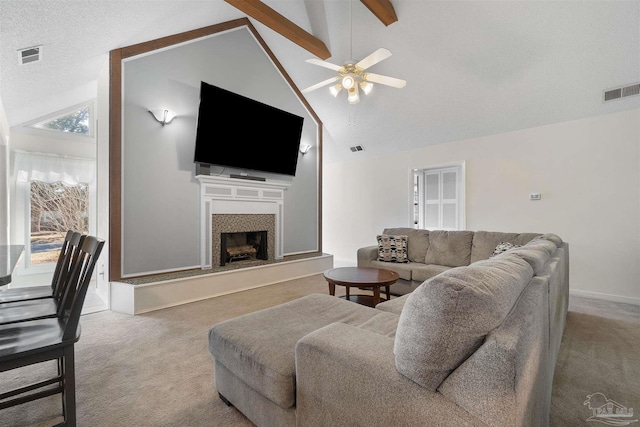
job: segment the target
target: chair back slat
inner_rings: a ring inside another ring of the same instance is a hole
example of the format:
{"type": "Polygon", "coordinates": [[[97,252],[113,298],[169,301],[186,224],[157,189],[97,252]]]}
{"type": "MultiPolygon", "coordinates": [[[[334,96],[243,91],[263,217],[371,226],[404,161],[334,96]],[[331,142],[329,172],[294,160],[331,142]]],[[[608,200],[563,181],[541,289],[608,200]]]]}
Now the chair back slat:
{"type": "Polygon", "coordinates": [[[55,299],[60,300],[65,292],[65,288],[69,279],[69,273],[72,268],[73,261],[77,258],[79,249],[81,246],[85,236],[79,232],[70,230],[67,234],[60,253],[54,274],[52,284],[52,294],[55,299]]]}
{"type": "Polygon", "coordinates": [[[54,294],[60,280],[60,276],[62,269],[62,267],[68,255],[69,244],[71,239],[76,232],[72,230],[68,230],[59,253],[51,284],[54,294]]]}
{"type": "Polygon", "coordinates": [[[69,274],[69,280],[60,304],[64,308],[58,312],[59,319],[65,323],[63,340],[73,339],[76,335],[79,320],[88,287],[97,261],[104,245],[105,241],[94,236],[85,236],[82,245],[78,251],[78,257],[72,264],[69,274]]]}

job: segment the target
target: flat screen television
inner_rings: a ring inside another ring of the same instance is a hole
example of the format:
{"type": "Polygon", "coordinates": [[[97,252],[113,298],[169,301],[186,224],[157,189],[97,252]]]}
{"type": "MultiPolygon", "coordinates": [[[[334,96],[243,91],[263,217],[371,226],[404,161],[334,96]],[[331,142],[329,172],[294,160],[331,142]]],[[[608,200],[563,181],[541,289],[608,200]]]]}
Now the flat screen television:
{"type": "Polygon", "coordinates": [[[288,112],[201,81],[200,98],[196,134],[194,163],[222,166],[237,169],[266,172],[295,176],[304,118],[288,112]]]}

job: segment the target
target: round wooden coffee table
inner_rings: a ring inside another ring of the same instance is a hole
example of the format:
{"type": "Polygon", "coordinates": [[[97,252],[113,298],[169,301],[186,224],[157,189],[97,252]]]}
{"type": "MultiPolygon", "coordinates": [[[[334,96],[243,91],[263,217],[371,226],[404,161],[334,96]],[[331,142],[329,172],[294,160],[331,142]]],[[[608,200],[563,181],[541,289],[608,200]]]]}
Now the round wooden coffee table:
{"type": "Polygon", "coordinates": [[[346,286],[346,292],[345,299],[365,305],[373,307],[382,301],[387,301],[390,297],[390,286],[398,280],[399,275],[393,271],[382,269],[367,267],[341,267],[327,270],[323,274],[328,283],[330,295],[335,295],[335,285],[346,286]],[[356,287],[360,289],[372,289],[374,295],[350,295],[350,287],[356,287]],[[380,294],[380,286],[385,286],[387,299],[381,299],[380,294]]]}

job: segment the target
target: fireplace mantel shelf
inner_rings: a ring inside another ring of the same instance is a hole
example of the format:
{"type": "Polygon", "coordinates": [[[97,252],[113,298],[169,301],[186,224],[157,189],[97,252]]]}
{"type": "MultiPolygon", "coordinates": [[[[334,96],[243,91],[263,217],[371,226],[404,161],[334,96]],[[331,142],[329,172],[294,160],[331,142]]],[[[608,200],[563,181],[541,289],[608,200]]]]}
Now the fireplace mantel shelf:
{"type": "Polygon", "coordinates": [[[200,181],[201,185],[221,185],[225,186],[249,188],[264,189],[273,189],[286,191],[291,186],[291,182],[273,180],[261,181],[246,179],[240,179],[223,176],[196,175],[196,179],[200,181]]]}

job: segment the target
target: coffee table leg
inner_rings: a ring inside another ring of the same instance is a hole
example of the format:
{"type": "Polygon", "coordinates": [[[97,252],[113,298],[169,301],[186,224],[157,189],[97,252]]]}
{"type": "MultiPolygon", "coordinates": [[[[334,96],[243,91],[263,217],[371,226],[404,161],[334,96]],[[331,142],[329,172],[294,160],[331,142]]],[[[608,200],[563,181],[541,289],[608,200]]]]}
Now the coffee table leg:
{"type": "Polygon", "coordinates": [[[349,300],[350,298],[350,287],[349,285],[345,285],[346,291],[346,300],[349,300]]]}
{"type": "Polygon", "coordinates": [[[380,286],[374,286],[373,289],[373,301],[374,307],[378,304],[380,303],[380,286]]]}
{"type": "Polygon", "coordinates": [[[329,292],[331,296],[335,296],[335,284],[331,282],[328,282],[329,288],[329,292]]]}
{"type": "Polygon", "coordinates": [[[385,287],[386,295],[387,300],[390,300],[390,285],[386,285],[385,287]]]}

